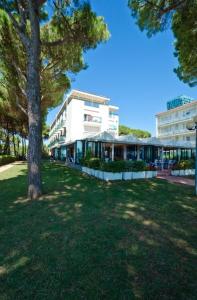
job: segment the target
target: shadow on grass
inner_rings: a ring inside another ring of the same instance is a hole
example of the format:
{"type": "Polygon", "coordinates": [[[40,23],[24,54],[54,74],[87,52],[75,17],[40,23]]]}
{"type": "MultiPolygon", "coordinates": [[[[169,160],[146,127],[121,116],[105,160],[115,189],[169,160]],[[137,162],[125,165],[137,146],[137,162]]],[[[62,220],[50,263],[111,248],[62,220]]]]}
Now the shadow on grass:
{"type": "Polygon", "coordinates": [[[15,166],[16,177],[4,179],[0,184],[1,193],[0,202],[0,286],[2,299],[131,299],[195,299],[195,232],[196,200],[192,193],[192,188],[173,185],[161,180],[109,183],[105,183],[81,174],[77,171],[53,164],[44,164],[43,169],[44,196],[38,201],[28,201],[25,196],[26,192],[26,171],[24,166],[15,166]]]}

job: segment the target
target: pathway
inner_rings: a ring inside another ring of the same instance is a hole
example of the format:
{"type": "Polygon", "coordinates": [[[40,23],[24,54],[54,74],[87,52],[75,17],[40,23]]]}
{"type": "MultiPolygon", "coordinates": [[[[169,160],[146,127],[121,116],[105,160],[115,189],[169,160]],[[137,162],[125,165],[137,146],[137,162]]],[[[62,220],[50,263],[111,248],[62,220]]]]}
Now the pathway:
{"type": "Polygon", "coordinates": [[[164,171],[159,171],[158,174],[157,178],[162,179],[164,179],[171,183],[175,183],[187,185],[191,186],[195,186],[195,180],[185,177],[177,176],[171,176],[169,170],[162,170],[164,171]]]}
{"type": "Polygon", "coordinates": [[[20,164],[23,162],[21,161],[17,161],[3,166],[0,166],[0,173],[5,171],[15,165],[20,164]]]}

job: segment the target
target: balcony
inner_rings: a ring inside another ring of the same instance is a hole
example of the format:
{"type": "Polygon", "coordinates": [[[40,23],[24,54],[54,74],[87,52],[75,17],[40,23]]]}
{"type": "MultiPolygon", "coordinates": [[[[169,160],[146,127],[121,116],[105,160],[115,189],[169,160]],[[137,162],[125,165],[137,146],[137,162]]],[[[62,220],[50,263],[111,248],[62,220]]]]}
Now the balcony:
{"type": "Polygon", "coordinates": [[[60,136],[58,140],[58,143],[64,143],[66,140],[66,136],[60,136]]]}
{"type": "Polygon", "coordinates": [[[163,121],[158,120],[158,127],[160,127],[169,126],[169,125],[183,122],[183,123],[187,121],[191,121],[192,120],[195,115],[196,117],[196,113],[192,113],[194,114],[190,114],[182,117],[173,118],[163,121]]]}
{"type": "Polygon", "coordinates": [[[94,125],[99,125],[99,127],[102,122],[102,118],[97,116],[94,116],[86,114],[84,116],[84,123],[89,125],[93,124],[94,125]]]}
{"type": "Polygon", "coordinates": [[[175,130],[177,131],[172,131],[160,133],[160,131],[158,135],[159,137],[160,138],[169,137],[182,135],[186,135],[190,134],[191,135],[195,134],[195,132],[188,132],[188,130],[175,130]]]}
{"type": "Polygon", "coordinates": [[[50,142],[48,145],[48,147],[52,147],[58,144],[61,144],[66,142],[66,136],[60,136],[59,138],[55,139],[55,140],[50,142]]]}
{"type": "Polygon", "coordinates": [[[66,127],[66,119],[63,119],[62,121],[53,128],[49,134],[49,138],[50,137],[54,134],[59,130],[63,128],[64,127],[66,127]]]}

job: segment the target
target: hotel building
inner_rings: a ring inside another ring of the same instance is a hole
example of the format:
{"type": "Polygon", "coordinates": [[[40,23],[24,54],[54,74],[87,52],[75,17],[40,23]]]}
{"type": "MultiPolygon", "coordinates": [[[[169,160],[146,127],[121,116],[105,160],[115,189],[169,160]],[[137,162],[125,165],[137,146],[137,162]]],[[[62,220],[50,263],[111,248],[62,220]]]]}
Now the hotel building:
{"type": "MultiPolygon", "coordinates": [[[[49,137],[49,147],[54,151],[54,156],[63,159],[68,155],[66,148],[72,148],[65,145],[72,145],[76,141],[82,140],[91,136],[99,134],[102,132],[107,132],[114,137],[118,136],[119,124],[119,119],[118,112],[119,108],[116,106],[109,105],[110,98],[108,98],[75,90],[73,90],[68,96],[64,102],[60,110],[51,126],[49,137]]],[[[69,155],[74,155],[73,150],[69,155]]]]}
{"type": "Polygon", "coordinates": [[[186,142],[190,142],[195,146],[195,131],[189,131],[186,126],[188,122],[192,121],[192,120],[197,114],[197,99],[196,101],[186,96],[180,96],[176,98],[167,102],[167,111],[156,114],[156,136],[164,141],[186,142]]]}
{"type": "Polygon", "coordinates": [[[132,135],[120,136],[118,134],[119,122],[118,107],[109,104],[110,100],[109,98],[99,96],[75,90],[73,90],[67,97],[51,126],[49,137],[49,148],[55,159],[68,160],[78,164],[80,159],[86,156],[88,152],[91,152],[92,156],[107,160],[137,160],[141,159],[151,163],[156,159],[162,159],[167,158],[182,159],[193,156],[193,146],[188,142],[179,143],[172,141],[163,141],[157,138],[139,139],[132,135]]]}

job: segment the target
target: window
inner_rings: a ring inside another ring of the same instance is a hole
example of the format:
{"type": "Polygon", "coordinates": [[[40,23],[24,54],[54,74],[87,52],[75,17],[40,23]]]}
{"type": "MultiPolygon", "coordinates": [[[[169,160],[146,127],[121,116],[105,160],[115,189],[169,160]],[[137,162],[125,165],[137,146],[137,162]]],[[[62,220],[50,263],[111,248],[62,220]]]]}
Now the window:
{"type": "Polygon", "coordinates": [[[89,115],[88,114],[84,114],[84,121],[90,122],[101,123],[102,119],[101,117],[89,115]]]}
{"type": "Polygon", "coordinates": [[[115,116],[118,116],[118,114],[114,112],[109,111],[111,112],[109,112],[109,117],[112,118],[115,116]]]}
{"type": "Polygon", "coordinates": [[[99,108],[99,103],[88,101],[84,101],[85,106],[96,107],[94,108],[99,108]]]}
{"type": "Polygon", "coordinates": [[[114,130],[118,129],[117,128],[115,125],[111,124],[109,125],[109,129],[114,130]]]}

